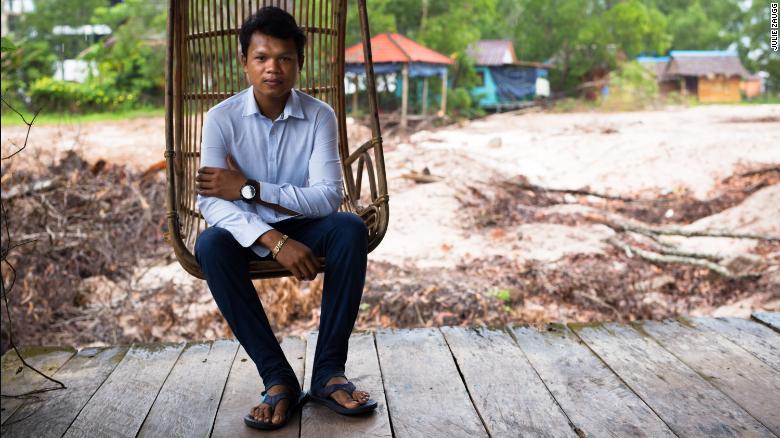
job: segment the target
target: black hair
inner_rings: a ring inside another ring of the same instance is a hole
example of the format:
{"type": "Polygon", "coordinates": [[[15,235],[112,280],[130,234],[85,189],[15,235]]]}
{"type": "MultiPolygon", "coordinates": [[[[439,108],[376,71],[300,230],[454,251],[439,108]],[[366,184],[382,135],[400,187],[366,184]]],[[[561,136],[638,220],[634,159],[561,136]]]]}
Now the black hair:
{"type": "Polygon", "coordinates": [[[299,68],[302,68],[304,60],[304,49],[306,42],[306,37],[303,31],[297,24],[293,16],[286,11],[280,8],[272,6],[268,6],[262,8],[245,20],[239,32],[239,39],[243,56],[246,57],[252,36],[256,31],[279,39],[292,39],[295,43],[298,60],[299,68]]]}

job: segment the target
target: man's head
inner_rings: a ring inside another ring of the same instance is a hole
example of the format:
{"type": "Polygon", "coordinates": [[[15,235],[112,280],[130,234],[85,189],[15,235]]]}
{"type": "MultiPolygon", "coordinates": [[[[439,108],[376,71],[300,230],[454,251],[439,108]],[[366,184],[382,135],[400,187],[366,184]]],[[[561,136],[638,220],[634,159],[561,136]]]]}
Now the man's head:
{"type": "Polygon", "coordinates": [[[258,93],[271,97],[282,97],[293,87],[304,61],[305,34],[297,25],[292,15],[277,7],[264,7],[247,19],[243,24],[240,30],[239,37],[242,52],[241,61],[250,82],[258,93]]]}

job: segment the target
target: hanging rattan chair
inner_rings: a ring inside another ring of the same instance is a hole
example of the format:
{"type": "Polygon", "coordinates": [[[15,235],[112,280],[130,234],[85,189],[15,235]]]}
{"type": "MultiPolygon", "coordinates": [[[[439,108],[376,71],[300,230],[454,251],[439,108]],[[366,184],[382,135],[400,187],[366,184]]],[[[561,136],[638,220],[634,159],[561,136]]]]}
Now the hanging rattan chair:
{"type": "MultiPolygon", "coordinates": [[[[368,23],[365,0],[357,0],[366,62],[366,75],[372,138],[351,151],[347,141],[344,80],[344,61],[347,0],[171,0],[169,5],[166,77],[166,153],[168,190],[167,203],[168,239],[178,260],[186,271],[201,279],[203,275],[193,253],[194,245],[198,236],[207,226],[196,206],[195,176],[200,163],[201,130],[205,113],[214,105],[248,86],[239,62],[238,32],[243,20],[263,6],[271,5],[280,7],[291,13],[307,35],[305,62],[296,88],[330,104],[336,112],[339,125],[339,150],[344,178],[345,200],[339,210],[354,212],[361,216],[369,230],[369,252],[382,241],[388,225],[388,198],[382,144],[379,127],[368,23]]],[[[250,263],[250,271],[253,278],[266,278],[292,275],[274,260],[250,263]]]]}

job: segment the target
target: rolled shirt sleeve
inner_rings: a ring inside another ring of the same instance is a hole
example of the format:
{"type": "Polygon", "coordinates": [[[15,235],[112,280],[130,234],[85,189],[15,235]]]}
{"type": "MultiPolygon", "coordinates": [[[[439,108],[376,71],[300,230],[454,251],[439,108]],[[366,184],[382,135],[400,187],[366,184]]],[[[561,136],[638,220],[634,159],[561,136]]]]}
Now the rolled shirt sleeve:
{"type": "MultiPolygon", "coordinates": [[[[271,252],[262,245],[253,245],[261,235],[273,228],[256,213],[243,209],[234,202],[215,197],[197,195],[197,207],[209,225],[225,229],[244,247],[251,247],[259,256],[265,256],[271,252]]],[[[201,166],[227,168],[226,157],[227,153],[226,142],[218,122],[219,115],[209,111],[205,119],[202,132],[201,161],[201,166]]]]}
{"type": "Polygon", "coordinates": [[[337,210],[343,200],[343,183],[338,148],[338,133],[336,116],[334,111],[328,107],[318,112],[314,130],[314,143],[308,167],[308,186],[300,187],[288,183],[278,184],[260,181],[260,196],[263,201],[271,203],[299,213],[305,217],[322,217],[330,214],[337,210]]]}

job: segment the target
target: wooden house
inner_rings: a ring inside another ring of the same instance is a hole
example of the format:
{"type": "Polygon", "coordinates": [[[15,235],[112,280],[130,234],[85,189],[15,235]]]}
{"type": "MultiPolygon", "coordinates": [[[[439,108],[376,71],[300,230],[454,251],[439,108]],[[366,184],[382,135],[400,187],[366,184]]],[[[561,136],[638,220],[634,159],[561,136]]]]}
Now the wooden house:
{"type": "Polygon", "coordinates": [[[749,78],[749,74],[742,64],[736,52],[730,51],[671,51],[668,57],[641,57],[637,60],[655,72],[660,88],[662,92],[678,91],[684,95],[695,95],[700,102],[739,102],[741,98],[741,88],[743,80],[749,78]]]}
{"type": "Polygon", "coordinates": [[[468,56],[474,60],[476,71],[479,77],[480,84],[470,90],[471,95],[478,100],[478,105],[483,108],[499,110],[520,107],[538,97],[548,97],[550,93],[549,82],[547,78],[550,65],[534,62],[521,61],[517,57],[511,40],[482,40],[470,46],[467,51],[468,56]]]}
{"type": "Polygon", "coordinates": [[[758,74],[753,74],[741,82],[740,88],[742,93],[745,98],[750,99],[760,96],[762,94],[763,86],[763,81],[762,77],[758,74]]]}

